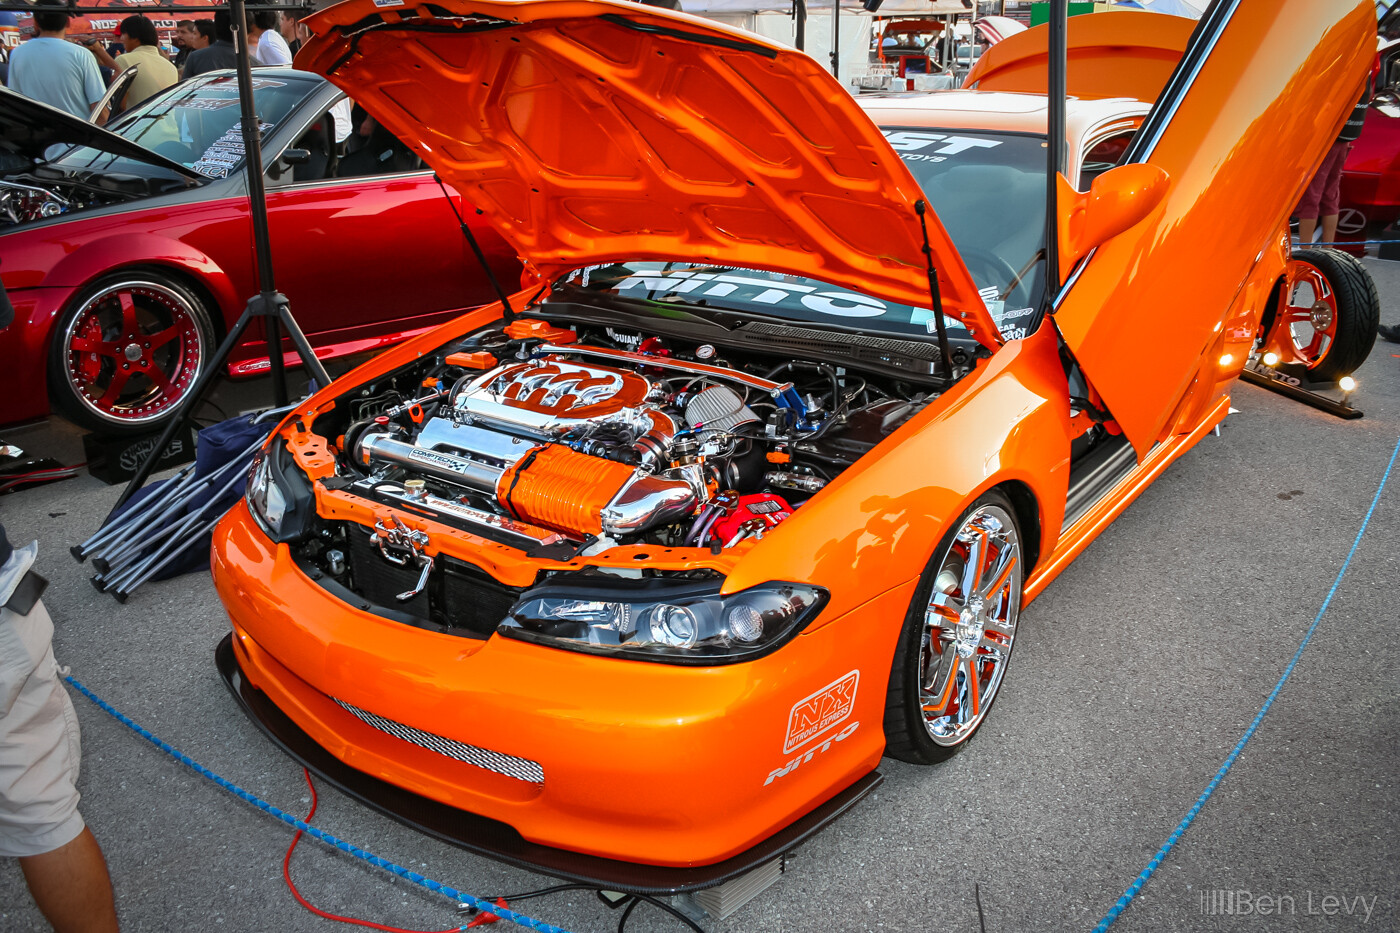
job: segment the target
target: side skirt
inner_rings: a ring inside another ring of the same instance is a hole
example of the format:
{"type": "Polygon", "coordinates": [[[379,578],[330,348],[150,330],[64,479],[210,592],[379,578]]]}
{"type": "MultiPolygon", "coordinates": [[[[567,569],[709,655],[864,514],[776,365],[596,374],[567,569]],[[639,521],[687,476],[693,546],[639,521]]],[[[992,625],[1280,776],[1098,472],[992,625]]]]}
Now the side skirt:
{"type": "Polygon", "coordinates": [[[1025,585],[1023,605],[1027,605],[1120,514],[1174,461],[1215,428],[1229,413],[1230,401],[1228,396],[1220,401],[1215,408],[1191,433],[1172,438],[1154,447],[1143,461],[1069,527],[1062,535],[1054,551],[1032,574],[1025,585]]]}

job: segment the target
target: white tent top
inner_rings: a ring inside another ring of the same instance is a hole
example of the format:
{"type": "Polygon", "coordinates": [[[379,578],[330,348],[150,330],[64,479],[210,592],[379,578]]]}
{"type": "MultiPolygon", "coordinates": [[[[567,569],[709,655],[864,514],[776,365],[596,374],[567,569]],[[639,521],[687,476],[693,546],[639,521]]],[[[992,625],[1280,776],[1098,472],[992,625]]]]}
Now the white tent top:
{"type": "MultiPolygon", "coordinates": [[[[699,15],[775,12],[788,13],[792,8],[792,0],[681,0],[681,8],[688,13],[699,15]]],[[[885,0],[875,15],[883,17],[893,15],[905,16],[918,15],[939,16],[957,14],[967,14],[971,12],[962,0],[885,0]]],[[[829,13],[831,6],[830,0],[807,0],[808,15],[829,13]]],[[[840,0],[843,10],[864,12],[858,0],[840,0]]]]}

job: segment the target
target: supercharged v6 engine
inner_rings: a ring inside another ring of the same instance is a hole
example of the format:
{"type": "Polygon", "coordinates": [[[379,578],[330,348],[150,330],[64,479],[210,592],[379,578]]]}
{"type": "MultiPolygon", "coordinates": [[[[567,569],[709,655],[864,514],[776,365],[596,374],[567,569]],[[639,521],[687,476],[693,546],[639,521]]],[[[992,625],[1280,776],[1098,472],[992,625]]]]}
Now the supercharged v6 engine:
{"type": "Polygon", "coordinates": [[[379,494],[489,523],[500,532],[539,544],[590,538],[622,540],[686,521],[725,490],[758,489],[769,464],[756,440],[764,424],[740,392],[757,390],[768,401],[792,387],[731,370],[606,348],[546,346],[531,359],[494,366],[481,374],[464,376],[443,393],[435,414],[410,431],[383,415],[346,440],[357,464],[371,475],[364,483],[379,494]],[[427,480],[472,491],[495,509],[476,509],[465,498],[430,493],[427,480]],[[679,374],[689,387],[677,392],[659,377],[679,374]],[[395,472],[410,479],[385,482],[395,472]]]}
{"type": "Polygon", "coordinates": [[[488,637],[525,592],[547,585],[595,585],[599,578],[712,589],[728,558],[779,527],[815,493],[913,416],[932,396],[933,379],[913,380],[863,364],[860,374],[830,353],[830,362],[798,358],[769,342],[736,339],[729,347],[617,328],[518,318],[473,332],[347,390],[271,444],[250,476],[248,502],[256,519],[310,577],[356,606],[413,624],[488,637]],[[424,519],[468,534],[457,540],[425,525],[424,519]]]}

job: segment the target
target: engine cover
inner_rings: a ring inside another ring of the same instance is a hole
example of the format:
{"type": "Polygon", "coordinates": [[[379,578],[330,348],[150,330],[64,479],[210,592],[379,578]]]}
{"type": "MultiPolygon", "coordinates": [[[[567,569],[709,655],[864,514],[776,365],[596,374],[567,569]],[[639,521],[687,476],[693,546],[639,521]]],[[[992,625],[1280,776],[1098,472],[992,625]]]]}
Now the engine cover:
{"type": "Polygon", "coordinates": [[[592,534],[631,535],[683,519],[694,511],[707,490],[681,476],[655,475],[677,431],[673,419],[648,399],[654,391],[651,382],[637,372],[596,364],[578,363],[554,356],[507,364],[454,387],[450,411],[430,419],[411,437],[371,431],[356,441],[356,456],[365,466],[393,465],[493,495],[506,514],[534,525],[581,537],[592,534]],[[604,426],[612,427],[634,447],[620,462],[576,450],[592,443],[591,436],[604,426]]]}
{"type": "Polygon", "coordinates": [[[451,403],[462,420],[544,441],[604,423],[618,424],[640,435],[657,428],[674,437],[675,426],[670,417],[646,404],[654,388],[648,380],[635,372],[594,364],[572,362],[554,356],[504,366],[477,377],[456,393],[451,403]]]}

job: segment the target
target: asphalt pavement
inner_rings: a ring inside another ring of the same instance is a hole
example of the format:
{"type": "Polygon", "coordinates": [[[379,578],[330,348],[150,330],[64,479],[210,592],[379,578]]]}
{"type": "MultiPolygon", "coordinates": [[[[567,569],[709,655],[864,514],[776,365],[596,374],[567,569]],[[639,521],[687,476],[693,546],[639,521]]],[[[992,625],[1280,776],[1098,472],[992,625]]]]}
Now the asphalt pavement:
{"type": "MultiPolygon", "coordinates": [[[[1400,929],[1400,704],[1396,596],[1400,554],[1400,466],[1374,500],[1400,436],[1400,345],[1381,342],[1358,374],[1361,420],[1343,421],[1244,383],[1235,391],[1236,414],[1173,466],[1024,613],[1016,655],[992,717],[960,756],[932,769],[885,761],[883,788],[799,851],[778,883],[714,931],[1089,931],[1113,906],[1203,792],[1265,702],[1330,594],[1312,639],[1254,735],[1195,820],[1114,926],[1115,931],[1347,931],[1400,929]],[[1374,499],[1370,522],[1339,585],[1335,582],[1374,499]]],[[[229,627],[206,574],[145,586],[123,606],[96,592],[66,549],[92,532],[118,491],[85,477],[0,498],[0,513],[13,541],[39,538],[59,661],[107,701],[204,765],[289,813],[304,814],[310,799],[301,771],[238,712],[214,670],[213,648],[229,627]]],[[[280,876],[292,830],[184,767],[76,695],[83,736],[82,810],[105,849],[125,930],[323,931],[338,927],[298,907],[280,876]]],[[[423,837],[323,787],[314,824],[381,857],[472,894],[496,896],[550,883],[423,837]]],[[[451,903],[339,851],[304,839],[291,866],[303,894],[322,909],[400,927],[442,930],[456,925],[451,903]]],[[[518,910],[577,933],[615,929],[619,917],[589,894],[576,892],[518,902],[518,910]]],[[[15,862],[0,860],[0,931],[45,930],[15,862]]],[[[1382,322],[1400,324],[1400,264],[1367,260],[1382,293],[1382,322]]],[[[679,923],[646,906],[628,922],[631,931],[680,931],[679,923]]],[[[72,434],[54,428],[13,437],[23,444],[73,445],[72,434]]]]}

